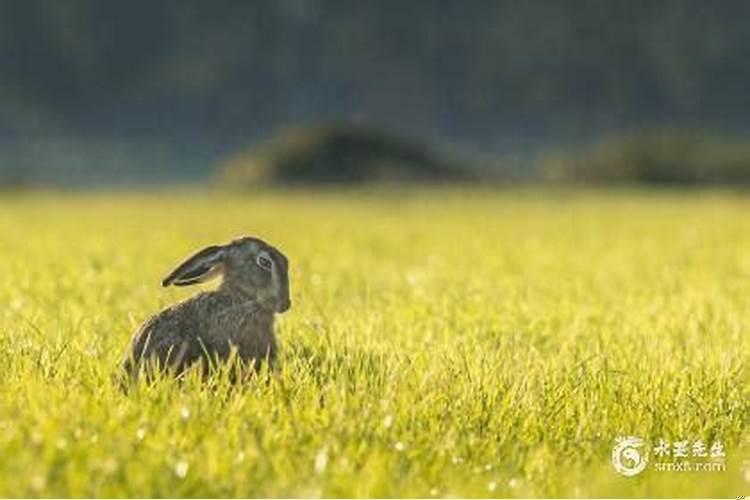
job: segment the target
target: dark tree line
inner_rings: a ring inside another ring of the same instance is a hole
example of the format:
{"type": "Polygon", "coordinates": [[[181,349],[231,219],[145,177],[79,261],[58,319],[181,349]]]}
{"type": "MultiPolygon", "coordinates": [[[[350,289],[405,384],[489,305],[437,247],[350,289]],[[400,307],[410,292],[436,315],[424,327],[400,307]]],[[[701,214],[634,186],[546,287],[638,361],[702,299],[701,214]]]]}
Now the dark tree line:
{"type": "Polygon", "coordinates": [[[747,129],[750,80],[750,1],[667,0],[395,1],[304,0],[228,1],[132,0],[127,2],[92,0],[0,0],[0,138],[5,142],[54,136],[161,141],[178,149],[202,147],[216,156],[283,125],[332,119],[380,125],[432,140],[443,140],[490,150],[526,147],[540,140],[579,141],[607,131],[664,124],[734,131],[747,129]]]}

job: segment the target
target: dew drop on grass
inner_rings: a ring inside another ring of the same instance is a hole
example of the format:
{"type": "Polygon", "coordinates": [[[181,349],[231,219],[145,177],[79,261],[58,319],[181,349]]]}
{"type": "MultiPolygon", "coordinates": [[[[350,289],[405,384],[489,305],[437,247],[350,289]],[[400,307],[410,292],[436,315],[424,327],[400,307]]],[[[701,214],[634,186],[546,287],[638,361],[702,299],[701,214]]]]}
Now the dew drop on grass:
{"type": "Polygon", "coordinates": [[[46,479],[44,475],[40,474],[35,474],[31,479],[31,489],[37,492],[43,491],[46,486],[46,479]]]}
{"type": "Polygon", "coordinates": [[[43,440],[43,436],[40,432],[36,431],[34,431],[31,436],[31,440],[32,444],[37,445],[38,445],[42,444],[43,440]]]}
{"type": "Polygon", "coordinates": [[[393,423],[393,416],[391,415],[387,415],[384,419],[383,424],[386,429],[390,429],[392,427],[393,423]]]}
{"type": "Polygon", "coordinates": [[[413,271],[408,271],[406,277],[407,283],[412,287],[416,287],[419,283],[419,275],[418,273],[413,271]]]}
{"type": "Polygon", "coordinates": [[[188,472],[189,468],[189,464],[185,461],[179,461],[175,466],[175,474],[178,478],[183,479],[185,478],[188,472]]]}
{"type": "Polygon", "coordinates": [[[325,448],[318,451],[315,457],[314,464],[315,473],[320,474],[324,473],[327,467],[328,461],[328,454],[325,448]]]}
{"type": "Polygon", "coordinates": [[[118,464],[116,460],[114,458],[110,457],[103,462],[102,467],[102,469],[106,472],[104,473],[110,474],[114,473],[117,469],[118,464]]]}

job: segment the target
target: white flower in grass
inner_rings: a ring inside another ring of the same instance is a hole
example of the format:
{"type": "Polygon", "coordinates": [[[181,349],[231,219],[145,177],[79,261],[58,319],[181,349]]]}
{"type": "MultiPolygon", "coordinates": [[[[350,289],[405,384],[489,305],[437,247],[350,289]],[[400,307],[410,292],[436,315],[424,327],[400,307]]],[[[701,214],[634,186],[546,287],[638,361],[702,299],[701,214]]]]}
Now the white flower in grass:
{"type": "Polygon", "coordinates": [[[431,497],[432,496],[437,496],[439,494],[439,490],[436,488],[432,488],[429,493],[431,497]]]}
{"type": "Polygon", "coordinates": [[[515,488],[519,485],[520,481],[518,479],[514,478],[513,478],[509,481],[508,485],[511,489],[515,488]]]}
{"type": "Polygon", "coordinates": [[[487,486],[487,490],[490,492],[494,492],[497,488],[497,483],[494,481],[490,481],[487,486]]]}
{"type": "Polygon", "coordinates": [[[394,444],[394,447],[397,451],[402,452],[406,449],[406,444],[400,441],[399,441],[394,444]]]}
{"type": "Polygon", "coordinates": [[[137,441],[142,441],[145,437],[146,432],[144,428],[143,429],[142,427],[138,429],[136,433],[136,437],[137,441]]]}
{"type": "Polygon", "coordinates": [[[188,420],[190,416],[190,411],[188,407],[184,405],[181,409],[180,414],[181,419],[184,421],[188,420]]]}

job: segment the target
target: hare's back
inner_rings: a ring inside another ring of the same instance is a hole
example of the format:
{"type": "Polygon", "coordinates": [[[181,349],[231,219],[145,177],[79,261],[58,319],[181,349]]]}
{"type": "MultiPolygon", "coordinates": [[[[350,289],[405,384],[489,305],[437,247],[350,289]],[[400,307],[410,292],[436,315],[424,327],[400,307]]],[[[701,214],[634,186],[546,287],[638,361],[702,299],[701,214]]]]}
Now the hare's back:
{"type": "Polygon", "coordinates": [[[136,332],[132,340],[130,349],[126,356],[124,364],[126,369],[138,367],[144,362],[149,360],[158,361],[163,367],[167,366],[181,370],[199,358],[202,352],[200,344],[197,340],[196,325],[191,313],[193,309],[189,303],[181,303],[166,309],[148,319],[136,332]]]}

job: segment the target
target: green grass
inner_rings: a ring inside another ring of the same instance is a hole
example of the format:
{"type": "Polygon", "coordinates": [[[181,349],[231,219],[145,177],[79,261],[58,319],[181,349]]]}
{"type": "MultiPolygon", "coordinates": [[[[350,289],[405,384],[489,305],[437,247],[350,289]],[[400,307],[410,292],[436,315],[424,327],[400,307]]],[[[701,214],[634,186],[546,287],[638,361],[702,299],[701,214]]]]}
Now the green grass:
{"type": "Polygon", "coordinates": [[[0,496],[477,496],[702,495],[732,497],[750,492],[750,479],[741,468],[749,431],[750,199],[726,193],[481,191],[422,191],[382,193],[278,193],[225,199],[209,194],[27,195],[0,200],[0,496]],[[259,235],[279,246],[291,258],[293,309],[279,320],[280,368],[267,382],[257,381],[233,392],[211,390],[191,379],[181,386],[164,380],[124,396],[110,379],[134,329],[153,312],[194,292],[189,289],[160,289],[159,280],[184,257],[200,247],[242,234],[259,235]],[[647,471],[632,479],[613,471],[609,457],[616,437],[625,434],[646,438],[723,440],[728,453],[726,472],[691,473],[647,471]]]}

